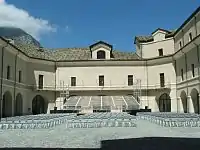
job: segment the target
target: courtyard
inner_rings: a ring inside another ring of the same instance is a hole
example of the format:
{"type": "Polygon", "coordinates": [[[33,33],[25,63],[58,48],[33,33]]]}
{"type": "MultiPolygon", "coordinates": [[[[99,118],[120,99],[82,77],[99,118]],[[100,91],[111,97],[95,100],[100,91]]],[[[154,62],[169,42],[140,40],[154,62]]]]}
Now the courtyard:
{"type": "Polygon", "coordinates": [[[107,140],[128,139],[133,138],[154,137],[158,137],[191,138],[200,138],[200,127],[164,127],[155,123],[142,119],[136,119],[136,125],[138,126],[132,127],[113,127],[91,128],[67,128],[66,123],[61,124],[51,128],[41,129],[16,129],[0,130],[0,147],[30,147],[59,148],[101,148],[101,142],[107,140]]]}

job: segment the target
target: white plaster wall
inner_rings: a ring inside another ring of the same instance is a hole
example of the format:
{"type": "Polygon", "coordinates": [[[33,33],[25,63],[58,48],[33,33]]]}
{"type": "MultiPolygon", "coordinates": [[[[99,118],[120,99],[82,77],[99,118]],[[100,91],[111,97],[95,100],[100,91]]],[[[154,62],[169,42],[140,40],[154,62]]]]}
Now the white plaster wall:
{"type": "Polygon", "coordinates": [[[175,53],[174,52],[174,42],[172,38],[167,39],[160,41],[160,38],[162,38],[158,33],[158,38],[156,35],[155,39],[156,37],[158,41],[151,42],[145,43],[144,42],[141,46],[142,50],[142,57],[145,58],[151,58],[158,57],[159,55],[158,49],[163,49],[163,55],[167,55],[175,53]]]}
{"type": "Polygon", "coordinates": [[[85,87],[90,86],[98,86],[99,82],[99,75],[104,75],[104,85],[107,86],[128,86],[128,75],[133,75],[136,77],[134,78],[142,79],[142,84],[144,85],[146,84],[145,75],[146,77],[145,71],[145,67],[141,66],[142,67],[136,66],[137,67],[121,66],[102,66],[98,67],[60,67],[56,70],[57,84],[58,86],[60,83],[60,81],[64,81],[65,85],[67,84],[70,85],[71,83],[70,77],[76,77],[77,81],[77,86],[81,86],[85,87]]]}
{"type": "Polygon", "coordinates": [[[154,43],[155,42],[161,41],[165,40],[165,37],[166,33],[158,30],[157,32],[153,34],[154,43]]]}
{"type": "Polygon", "coordinates": [[[110,50],[109,50],[105,48],[101,47],[102,48],[99,48],[95,50],[92,51],[92,57],[93,59],[97,59],[97,52],[103,50],[101,51],[105,51],[105,56],[106,54],[105,58],[106,57],[105,59],[110,59],[110,50]]]}

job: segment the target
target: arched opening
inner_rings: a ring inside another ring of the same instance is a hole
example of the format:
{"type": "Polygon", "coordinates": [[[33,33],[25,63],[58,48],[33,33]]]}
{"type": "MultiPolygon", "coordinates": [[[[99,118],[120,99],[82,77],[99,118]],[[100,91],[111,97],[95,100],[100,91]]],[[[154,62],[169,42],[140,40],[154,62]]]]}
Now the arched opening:
{"type": "Polygon", "coordinates": [[[45,101],[43,97],[39,95],[37,95],[37,97],[36,95],[32,101],[32,111],[33,115],[41,114],[46,113],[45,106],[45,101]]]}
{"type": "Polygon", "coordinates": [[[171,112],[171,101],[170,96],[166,93],[162,94],[159,98],[159,106],[158,104],[159,108],[159,111],[162,112],[171,112]]]}
{"type": "Polygon", "coordinates": [[[11,117],[12,115],[12,97],[11,93],[7,91],[8,92],[5,92],[3,96],[2,107],[2,115],[3,119],[5,117],[11,117]]]}
{"type": "Polygon", "coordinates": [[[21,116],[23,113],[23,101],[22,96],[19,92],[19,94],[17,94],[15,104],[15,116],[21,116]]]}
{"type": "Polygon", "coordinates": [[[197,90],[196,89],[192,89],[190,96],[191,96],[193,105],[194,113],[199,113],[199,94],[197,90]]]}
{"type": "Polygon", "coordinates": [[[187,104],[187,96],[185,92],[186,91],[182,91],[180,97],[181,97],[182,109],[184,113],[187,113],[188,112],[187,107],[188,109],[187,104]]]}
{"type": "Polygon", "coordinates": [[[105,59],[105,51],[100,50],[100,51],[97,52],[97,59],[105,59]]]}

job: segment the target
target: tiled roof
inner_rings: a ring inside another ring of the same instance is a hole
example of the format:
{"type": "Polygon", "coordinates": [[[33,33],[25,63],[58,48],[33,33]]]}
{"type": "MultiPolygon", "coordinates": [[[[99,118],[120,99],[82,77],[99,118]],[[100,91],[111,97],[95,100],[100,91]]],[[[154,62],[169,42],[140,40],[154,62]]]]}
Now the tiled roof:
{"type": "MultiPolygon", "coordinates": [[[[147,36],[137,36],[136,35],[135,40],[137,40],[142,43],[149,42],[153,41],[153,36],[151,35],[147,36]]],[[[165,38],[173,37],[176,30],[173,30],[169,31],[166,33],[165,38]]],[[[167,30],[166,29],[166,31],[167,31],[167,30]]]]}
{"type": "MultiPolygon", "coordinates": [[[[64,61],[83,60],[92,60],[91,56],[91,52],[89,48],[69,48],[53,49],[49,49],[43,48],[37,49],[39,48],[33,45],[26,45],[19,43],[15,43],[14,45],[28,56],[33,58],[37,58],[42,59],[56,61],[64,61]]],[[[136,60],[140,59],[137,54],[136,54],[133,52],[124,52],[113,50],[111,53],[111,60],[136,60]]]]}

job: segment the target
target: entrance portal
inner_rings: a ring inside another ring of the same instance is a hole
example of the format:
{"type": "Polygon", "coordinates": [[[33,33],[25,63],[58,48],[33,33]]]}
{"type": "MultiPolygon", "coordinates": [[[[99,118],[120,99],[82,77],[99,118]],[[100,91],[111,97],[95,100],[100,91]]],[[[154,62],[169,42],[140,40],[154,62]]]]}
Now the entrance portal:
{"type": "Polygon", "coordinates": [[[45,101],[43,97],[39,95],[35,96],[32,102],[32,111],[33,115],[41,114],[45,113],[45,101]]]}

